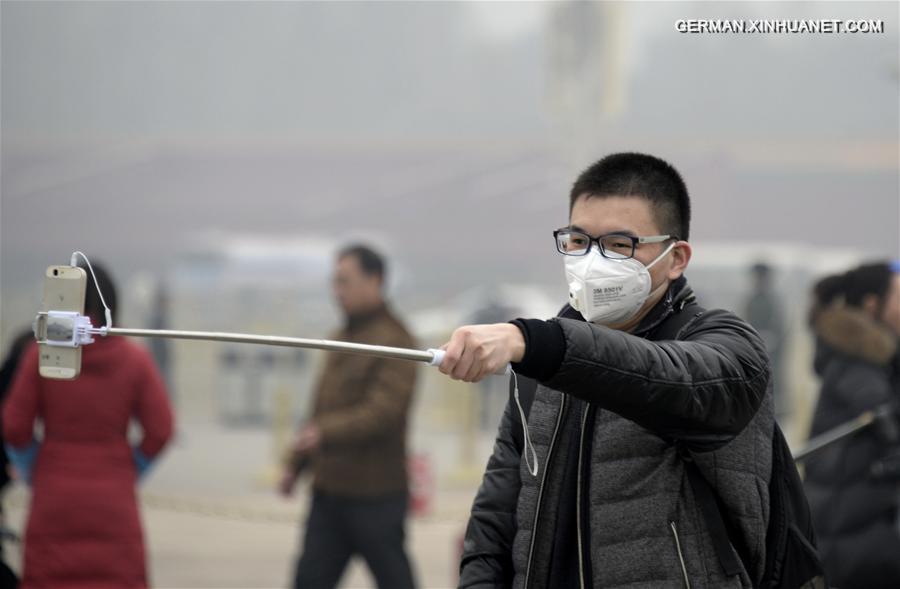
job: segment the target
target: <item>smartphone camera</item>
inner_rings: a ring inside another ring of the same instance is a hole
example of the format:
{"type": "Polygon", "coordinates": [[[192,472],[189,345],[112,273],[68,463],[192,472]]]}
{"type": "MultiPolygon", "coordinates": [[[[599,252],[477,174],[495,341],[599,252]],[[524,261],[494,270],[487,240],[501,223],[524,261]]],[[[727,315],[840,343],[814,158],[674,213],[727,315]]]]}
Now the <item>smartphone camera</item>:
{"type": "Polygon", "coordinates": [[[58,269],[54,269],[53,271],[53,275],[56,276],[58,276],[59,272],[58,269]]]}

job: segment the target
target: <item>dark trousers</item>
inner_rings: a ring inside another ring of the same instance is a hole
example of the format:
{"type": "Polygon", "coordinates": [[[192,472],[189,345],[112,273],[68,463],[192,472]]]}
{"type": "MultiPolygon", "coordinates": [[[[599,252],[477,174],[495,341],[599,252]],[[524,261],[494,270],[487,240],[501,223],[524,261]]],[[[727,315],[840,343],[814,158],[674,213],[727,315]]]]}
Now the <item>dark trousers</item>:
{"type": "Polygon", "coordinates": [[[404,549],[405,530],[408,496],[404,493],[372,498],[355,498],[334,496],[315,491],[313,497],[304,537],[303,552],[297,565],[294,581],[294,589],[332,589],[336,587],[351,557],[357,555],[363,557],[372,573],[379,589],[414,589],[415,585],[410,564],[404,549]]]}

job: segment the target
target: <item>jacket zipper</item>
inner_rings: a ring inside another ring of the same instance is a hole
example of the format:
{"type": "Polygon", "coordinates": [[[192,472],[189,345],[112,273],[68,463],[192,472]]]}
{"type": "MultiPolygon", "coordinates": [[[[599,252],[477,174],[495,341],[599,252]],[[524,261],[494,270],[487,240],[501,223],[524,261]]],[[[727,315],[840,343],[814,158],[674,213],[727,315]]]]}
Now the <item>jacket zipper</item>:
{"type": "Polygon", "coordinates": [[[583,546],[582,540],[581,517],[582,472],[582,459],[584,444],[585,424],[586,426],[589,405],[584,406],[581,425],[577,470],[576,508],[577,538],[580,588],[585,589],[583,546]]]}
{"type": "Polygon", "coordinates": [[[691,587],[682,550],[675,522],[671,520],[670,527],[673,535],[682,572],[685,586],[686,589],[691,589],[691,587]]]}
{"type": "Polygon", "coordinates": [[[543,491],[549,469],[550,462],[566,405],[566,396],[562,393],[560,407],[547,455],[544,464],[544,470],[539,488],[537,501],[535,511],[535,519],[532,528],[532,536],[530,544],[528,559],[526,565],[526,572],[524,584],[525,589],[529,587],[530,576],[539,520],[540,509],[543,491]]]}

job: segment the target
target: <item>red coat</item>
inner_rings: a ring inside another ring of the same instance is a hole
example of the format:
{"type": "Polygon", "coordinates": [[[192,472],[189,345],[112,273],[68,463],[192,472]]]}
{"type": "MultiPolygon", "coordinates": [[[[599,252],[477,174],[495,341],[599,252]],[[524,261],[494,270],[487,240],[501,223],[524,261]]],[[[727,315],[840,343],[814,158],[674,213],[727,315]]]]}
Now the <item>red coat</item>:
{"type": "Polygon", "coordinates": [[[33,344],[27,349],[14,379],[3,412],[3,424],[7,445],[26,447],[33,439],[35,419],[43,420],[44,434],[32,475],[32,496],[25,538],[23,588],[80,588],[89,589],[147,587],[142,529],[135,490],[137,472],[126,432],[132,417],[140,423],[144,435],[139,448],[149,458],[155,457],[170,439],[173,426],[172,412],[162,379],[148,352],[122,337],[97,338],[97,342],[84,348],[81,377],[71,382],[39,378],[37,346],[33,344]]]}

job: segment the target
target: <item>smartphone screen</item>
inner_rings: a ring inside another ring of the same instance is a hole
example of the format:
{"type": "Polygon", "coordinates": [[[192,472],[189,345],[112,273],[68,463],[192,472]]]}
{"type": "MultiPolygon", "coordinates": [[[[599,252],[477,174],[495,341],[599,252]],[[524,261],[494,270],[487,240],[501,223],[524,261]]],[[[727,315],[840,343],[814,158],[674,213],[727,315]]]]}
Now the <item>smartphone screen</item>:
{"type": "MultiPolygon", "coordinates": [[[[84,313],[86,285],[87,281],[85,272],[82,268],[67,266],[49,266],[45,275],[42,311],[64,311],[84,313]]],[[[39,372],[42,377],[56,379],[75,379],[80,373],[82,351],[80,347],[72,348],[40,344],[39,349],[39,372]]],[[[54,337],[56,330],[65,331],[65,326],[58,325],[53,329],[48,329],[48,337],[54,337]]],[[[65,334],[59,333],[60,339],[65,339],[65,334]]]]}

